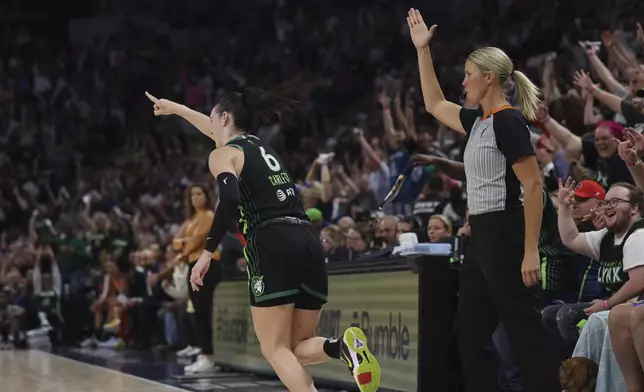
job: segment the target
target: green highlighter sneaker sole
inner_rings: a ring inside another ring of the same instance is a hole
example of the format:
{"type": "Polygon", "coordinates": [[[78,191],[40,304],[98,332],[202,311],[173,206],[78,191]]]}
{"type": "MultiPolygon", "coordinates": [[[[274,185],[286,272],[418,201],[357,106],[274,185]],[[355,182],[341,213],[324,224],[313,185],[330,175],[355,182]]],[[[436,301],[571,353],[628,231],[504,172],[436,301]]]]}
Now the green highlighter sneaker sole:
{"type": "Polygon", "coordinates": [[[342,350],[342,358],[347,364],[351,374],[356,382],[361,392],[377,392],[380,384],[380,366],[377,360],[368,349],[366,337],[361,329],[356,327],[350,327],[345,332],[343,338],[345,345],[342,350]]]}

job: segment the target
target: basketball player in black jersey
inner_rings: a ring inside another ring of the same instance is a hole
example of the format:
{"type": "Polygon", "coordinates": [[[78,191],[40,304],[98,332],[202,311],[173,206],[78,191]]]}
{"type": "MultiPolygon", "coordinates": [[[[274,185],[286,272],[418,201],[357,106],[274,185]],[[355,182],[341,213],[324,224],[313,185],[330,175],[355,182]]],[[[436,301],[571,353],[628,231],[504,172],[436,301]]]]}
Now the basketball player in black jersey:
{"type": "Polygon", "coordinates": [[[159,100],[146,93],[154,105],[155,115],[177,114],[195,125],[200,131],[215,141],[217,149],[211,152],[208,163],[211,172],[218,182],[220,200],[204,252],[192,270],[191,283],[194,290],[199,290],[213,253],[230,224],[239,216],[247,242],[244,252],[247,262],[250,303],[254,326],[263,354],[289,391],[304,392],[316,391],[313,381],[303,366],[324,362],[332,358],[342,359],[348,366],[351,373],[362,392],[376,392],[380,382],[380,370],[378,362],[368,349],[365,335],[359,328],[351,327],[345,331],[343,338],[315,337],[322,306],[327,302],[328,282],[322,247],[304,211],[294,183],[281,160],[270,146],[264,144],[256,137],[248,134],[257,115],[259,119],[271,120],[298,102],[293,85],[285,84],[270,93],[255,89],[240,93],[226,93],[219,100],[209,117],[168,100],[159,100]]]}

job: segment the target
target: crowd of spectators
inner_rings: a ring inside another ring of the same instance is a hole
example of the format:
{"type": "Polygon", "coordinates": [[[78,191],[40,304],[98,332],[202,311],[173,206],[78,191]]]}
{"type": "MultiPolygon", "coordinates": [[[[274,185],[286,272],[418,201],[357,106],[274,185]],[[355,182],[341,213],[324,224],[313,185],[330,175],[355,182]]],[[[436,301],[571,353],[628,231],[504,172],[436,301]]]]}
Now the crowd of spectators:
{"type": "MultiPolygon", "coordinates": [[[[208,113],[223,88],[274,86],[297,75],[307,80],[300,111],[283,116],[282,123],[258,126],[256,134],[277,149],[295,177],[307,213],[318,229],[328,262],[356,261],[388,255],[401,233],[416,232],[420,242],[442,242],[453,236],[469,236],[464,180],[453,166],[461,160],[465,139],[425,113],[415,59],[404,20],[407,1],[350,2],[329,6],[328,2],[253,1],[250,13],[248,1],[196,3],[179,12],[176,4],[112,4],[87,20],[69,20],[66,35],[48,35],[36,29],[13,24],[2,31],[0,69],[0,347],[43,343],[112,347],[187,346],[185,330],[190,327],[186,288],[158,279],[156,273],[177,256],[171,242],[183,220],[189,186],[200,183],[217,196],[205,161],[212,144],[180,119],[154,119],[145,90],[208,113]],[[422,155],[399,196],[381,212],[376,208],[415,153],[422,155]]],[[[600,223],[586,218],[608,201],[611,187],[621,183],[636,184],[615,140],[626,142],[644,128],[644,50],[644,33],[636,20],[644,20],[644,9],[635,1],[604,1],[576,3],[517,1],[476,3],[459,16],[459,23],[443,26],[432,44],[436,69],[447,99],[461,101],[463,59],[475,47],[491,44],[505,48],[520,68],[542,87],[543,104],[531,129],[546,188],[555,204],[570,201],[556,197],[558,179],[588,180],[577,191],[573,217],[580,231],[593,231],[600,223]]],[[[583,321],[607,310],[589,306],[621,288],[636,265],[621,261],[621,285],[607,286],[591,250],[573,296],[552,298],[543,320],[562,341],[562,359],[583,353],[601,366],[616,359],[601,349],[608,335],[597,341],[584,337],[583,321]]],[[[242,239],[233,231],[220,256],[227,274],[243,274],[242,239]]],[[[603,382],[607,391],[625,381],[614,365],[603,382]]],[[[637,383],[642,371],[626,370],[627,382],[637,383]]],[[[633,202],[634,189],[622,197],[633,202]]],[[[431,22],[433,12],[421,9],[431,22]]],[[[174,274],[186,274],[179,266],[174,274]]]]}

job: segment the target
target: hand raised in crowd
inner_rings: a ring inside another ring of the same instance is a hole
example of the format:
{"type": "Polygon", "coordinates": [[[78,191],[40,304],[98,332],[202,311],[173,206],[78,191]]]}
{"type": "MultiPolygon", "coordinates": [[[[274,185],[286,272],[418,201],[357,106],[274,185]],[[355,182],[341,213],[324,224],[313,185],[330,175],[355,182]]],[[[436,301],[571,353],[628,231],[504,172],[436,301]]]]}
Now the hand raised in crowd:
{"type": "Polygon", "coordinates": [[[394,99],[394,104],[396,108],[402,108],[402,101],[401,94],[400,90],[396,92],[394,99]]]}
{"type": "Polygon", "coordinates": [[[601,35],[601,39],[605,47],[607,48],[611,47],[614,43],[613,37],[613,33],[609,30],[604,30],[601,35]]]}
{"type": "Polygon", "coordinates": [[[553,153],[548,149],[541,147],[540,147],[535,150],[538,163],[542,166],[545,166],[553,162],[553,153]]]}
{"type": "Polygon", "coordinates": [[[588,41],[578,41],[579,46],[586,51],[589,56],[595,55],[599,50],[599,46],[594,45],[590,45],[588,41]]]}
{"type": "Polygon", "coordinates": [[[545,123],[549,117],[549,111],[548,106],[542,103],[538,106],[537,110],[536,115],[537,120],[542,123],[545,123]]]}
{"type": "Polygon", "coordinates": [[[631,101],[631,103],[640,114],[644,114],[644,99],[639,97],[634,97],[631,101]]]}
{"type": "Polygon", "coordinates": [[[436,158],[436,157],[430,155],[424,154],[417,154],[413,156],[412,155],[411,162],[418,165],[428,165],[433,164],[436,158]]]}
{"type": "Polygon", "coordinates": [[[431,40],[433,36],[436,29],[437,25],[433,25],[428,29],[419,11],[415,9],[410,9],[408,13],[407,20],[408,25],[410,29],[410,35],[415,47],[419,49],[427,46],[431,40]]]}
{"type": "Polygon", "coordinates": [[[635,129],[633,128],[627,128],[628,136],[630,138],[632,137],[633,142],[638,155],[644,154],[644,135],[635,129]]]}
{"type": "Polygon", "coordinates": [[[555,148],[550,139],[544,135],[540,135],[538,147],[539,146],[536,150],[537,159],[540,165],[545,166],[553,162],[555,152],[555,148]]]}
{"type": "Polygon", "coordinates": [[[636,151],[639,157],[644,153],[644,135],[635,129],[633,128],[626,128],[628,140],[634,145],[635,152],[636,151]]]}
{"type": "Polygon", "coordinates": [[[574,188],[576,184],[570,176],[564,184],[560,178],[558,181],[559,189],[557,197],[558,205],[563,206],[570,207],[574,202],[574,188]]]}
{"type": "Polygon", "coordinates": [[[600,230],[606,227],[606,223],[605,219],[604,210],[599,208],[592,210],[591,214],[593,226],[596,230],[600,230]]]}
{"type": "Polygon", "coordinates": [[[153,96],[146,91],[145,93],[148,98],[153,104],[154,115],[156,116],[167,115],[171,115],[176,113],[176,108],[178,104],[172,101],[165,99],[160,99],[153,96]]]}
{"type": "Polygon", "coordinates": [[[579,70],[574,73],[573,78],[573,83],[577,86],[585,90],[590,93],[594,90],[595,86],[592,81],[590,77],[584,70],[579,70]]]}
{"type": "Polygon", "coordinates": [[[413,107],[414,103],[414,99],[415,89],[414,87],[409,87],[405,93],[405,105],[408,106],[413,107]]]}
{"type": "Polygon", "coordinates": [[[378,96],[378,101],[384,109],[389,108],[391,103],[391,99],[387,94],[387,93],[383,91],[378,96]]]}
{"type": "Polygon", "coordinates": [[[640,45],[644,45],[644,31],[641,24],[638,21],[636,24],[637,29],[636,36],[637,41],[640,45]]]}
{"type": "Polygon", "coordinates": [[[627,129],[627,138],[624,142],[617,139],[613,139],[618,145],[618,153],[621,159],[625,162],[630,165],[634,164],[639,160],[638,151],[644,151],[644,136],[631,129],[627,129]]]}

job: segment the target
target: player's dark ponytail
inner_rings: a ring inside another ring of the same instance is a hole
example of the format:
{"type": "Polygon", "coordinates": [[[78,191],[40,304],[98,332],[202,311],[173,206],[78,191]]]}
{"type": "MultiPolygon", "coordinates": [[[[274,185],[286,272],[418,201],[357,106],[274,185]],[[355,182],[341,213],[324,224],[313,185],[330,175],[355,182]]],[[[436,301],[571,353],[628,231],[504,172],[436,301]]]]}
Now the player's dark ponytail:
{"type": "Polygon", "coordinates": [[[284,113],[292,111],[300,102],[300,94],[303,90],[304,86],[302,79],[296,78],[288,81],[271,90],[264,90],[256,88],[248,88],[241,92],[229,93],[224,93],[219,100],[216,109],[218,113],[225,112],[232,113],[235,123],[236,128],[243,132],[251,132],[256,119],[260,122],[268,122],[279,120],[284,113]]]}
{"type": "Polygon", "coordinates": [[[268,122],[273,121],[275,117],[280,118],[283,113],[292,111],[300,102],[300,94],[303,87],[302,79],[296,78],[283,83],[274,89],[270,90],[263,90],[255,88],[250,88],[246,90],[245,96],[255,115],[263,121],[268,122]]]}

